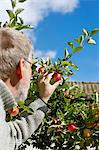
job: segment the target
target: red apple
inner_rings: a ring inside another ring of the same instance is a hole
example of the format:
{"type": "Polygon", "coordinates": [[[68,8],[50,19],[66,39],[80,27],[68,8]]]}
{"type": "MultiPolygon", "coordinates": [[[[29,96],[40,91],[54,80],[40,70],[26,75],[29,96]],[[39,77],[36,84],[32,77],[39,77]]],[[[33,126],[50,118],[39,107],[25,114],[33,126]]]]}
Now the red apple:
{"type": "Polygon", "coordinates": [[[44,67],[41,67],[38,69],[38,73],[42,73],[40,74],[45,73],[45,68],[44,67]]]}
{"type": "Polygon", "coordinates": [[[19,108],[18,107],[14,107],[14,108],[8,110],[8,113],[12,116],[16,116],[19,112],[19,108]]]}
{"type": "Polygon", "coordinates": [[[98,110],[95,112],[99,114],[99,110],[98,110]]]}
{"type": "Polygon", "coordinates": [[[99,130],[99,123],[96,123],[95,128],[98,132],[99,130]]]}
{"type": "Polygon", "coordinates": [[[52,79],[56,82],[62,79],[62,78],[61,74],[60,74],[56,72],[52,75],[52,79]]]}
{"type": "Polygon", "coordinates": [[[77,129],[77,125],[75,123],[71,123],[67,125],[69,126],[67,127],[70,133],[71,132],[75,132],[77,129]]]}
{"type": "Polygon", "coordinates": [[[99,127],[99,123],[97,123],[96,126],[99,127]]]}

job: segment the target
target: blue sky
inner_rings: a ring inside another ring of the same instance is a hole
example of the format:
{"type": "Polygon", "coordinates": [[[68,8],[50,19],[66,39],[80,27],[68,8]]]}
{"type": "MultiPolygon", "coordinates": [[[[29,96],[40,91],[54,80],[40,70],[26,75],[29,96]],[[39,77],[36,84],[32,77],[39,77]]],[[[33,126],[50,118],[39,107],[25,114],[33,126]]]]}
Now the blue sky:
{"type": "MultiPolygon", "coordinates": [[[[66,46],[65,42],[67,41],[71,41],[74,39],[72,38],[78,37],[81,33],[82,28],[84,28],[90,31],[95,28],[99,28],[99,0],[81,0],[79,3],[78,8],[76,8],[73,12],[65,14],[62,14],[57,12],[53,13],[53,12],[48,15],[44,20],[39,23],[37,28],[35,30],[36,41],[35,45],[36,49],[40,49],[41,50],[45,53],[49,50],[55,50],[56,52],[57,53],[55,59],[54,57],[54,61],[56,61],[58,57],[62,58],[64,53],[64,49],[66,46]]],[[[79,71],[76,71],[76,74],[72,76],[72,80],[83,81],[99,81],[99,33],[93,38],[96,40],[97,44],[95,45],[85,45],[85,49],[78,53],[73,56],[72,61],[79,67],[79,71]]]]}
{"type": "MultiPolygon", "coordinates": [[[[53,61],[56,61],[58,57],[62,59],[64,52],[64,48],[67,48],[66,41],[71,41],[75,38],[79,36],[81,34],[81,30],[84,28],[90,31],[95,28],[99,28],[99,0],[27,0],[26,2],[22,4],[22,3],[17,6],[20,7],[25,8],[24,13],[23,11],[22,17],[26,23],[33,25],[35,29],[25,32],[31,39],[35,48],[36,55],[40,57],[46,57],[49,55],[52,57],[53,61]]],[[[83,81],[99,81],[99,32],[94,38],[98,44],[94,45],[85,45],[85,46],[84,50],[76,54],[72,58],[73,63],[77,65],[78,66],[80,70],[75,72],[75,73],[71,78],[72,80],[83,81]]],[[[4,1],[0,1],[0,18],[4,23],[8,18],[5,10],[11,8],[11,0],[2,0],[4,1]]]]}

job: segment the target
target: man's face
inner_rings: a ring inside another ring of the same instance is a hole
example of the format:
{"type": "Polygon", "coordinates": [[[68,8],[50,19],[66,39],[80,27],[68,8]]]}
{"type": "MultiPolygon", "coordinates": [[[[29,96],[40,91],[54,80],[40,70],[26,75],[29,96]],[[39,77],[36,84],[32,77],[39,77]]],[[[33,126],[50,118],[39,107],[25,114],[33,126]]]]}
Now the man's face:
{"type": "Polygon", "coordinates": [[[17,90],[16,99],[17,103],[19,101],[25,100],[27,97],[28,92],[30,84],[31,75],[32,71],[31,68],[31,64],[28,62],[32,62],[32,57],[30,57],[27,62],[26,60],[25,63],[23,74],[23,77],[19,82],[17,90]]]}

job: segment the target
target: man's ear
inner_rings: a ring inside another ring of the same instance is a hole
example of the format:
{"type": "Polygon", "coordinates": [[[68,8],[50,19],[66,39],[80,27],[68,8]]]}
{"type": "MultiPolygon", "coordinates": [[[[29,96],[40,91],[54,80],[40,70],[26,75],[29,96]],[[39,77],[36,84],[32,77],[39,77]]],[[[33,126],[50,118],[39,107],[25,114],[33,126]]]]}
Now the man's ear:
{"type": "Polygon", "coordinates": [[[23,77],[23,73],[24,67],[24,60],[25,59],[21,58],[18,64],[16,71],[16,73],[20,81],[23,77]]]}

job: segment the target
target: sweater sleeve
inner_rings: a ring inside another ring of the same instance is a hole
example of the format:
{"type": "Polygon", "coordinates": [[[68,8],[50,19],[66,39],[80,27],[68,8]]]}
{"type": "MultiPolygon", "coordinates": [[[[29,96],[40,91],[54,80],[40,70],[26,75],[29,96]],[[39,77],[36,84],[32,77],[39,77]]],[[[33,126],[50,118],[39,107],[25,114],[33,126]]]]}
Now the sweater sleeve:
{"type": "MultiPolygon", "coordinates": [[[[47,110],[44,108],[48,107],[44,104],[44,102],[39,99],[37,100],[31,104],[31,108],[32,107],[34,111],[32,115],[27,116],[26,118],[22,117],[20,118],[22,119],[16,119],[15,121],[11,121],[7,123],[5,120],[5,112],[3,106],[4,105],[0,105],[0,122],[3,122],[0,125],[0,149],[3,148],[3,150],[10,150],[17,149],[19,145],[20,145],[29,138],[38,127],[41,123],[45,115],[44,116],[44,112],[47,110]]],[[[2,104],[1,101],[0,104],[2,104]]]]}

